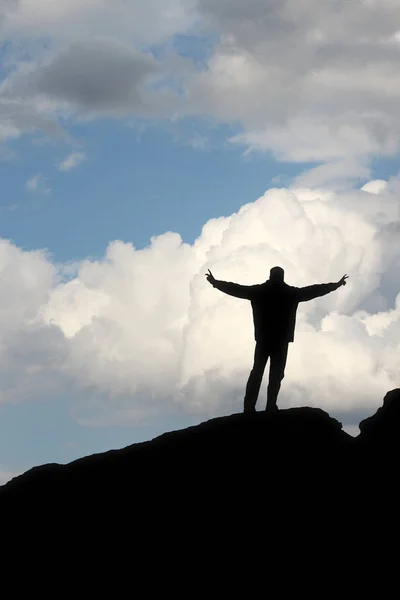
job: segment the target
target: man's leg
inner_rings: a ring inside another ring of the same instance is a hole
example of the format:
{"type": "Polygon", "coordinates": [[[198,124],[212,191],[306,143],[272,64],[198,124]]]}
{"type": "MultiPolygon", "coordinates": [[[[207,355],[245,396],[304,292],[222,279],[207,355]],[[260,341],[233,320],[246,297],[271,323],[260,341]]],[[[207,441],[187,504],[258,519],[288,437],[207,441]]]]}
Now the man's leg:
{"type": "Polygon", "coordinates": [[[278,344],[275,348],[272,349],[270,356],[270,364],[269,381],[267,393],[267,403],[266,410],[277,410],[277,399],[281,386],[281,382],[284,377],[284,373],[287,359],[288,349],[288,342],[278,344]]]}
{"type": "Polygon", "coordinates": [[[254,363],[247,382],[244,403],[244,412],[254,412],[263,376],[268,357],[268,350],[265,344],[258,342],[256,344],[254,356],[254,363]]]}

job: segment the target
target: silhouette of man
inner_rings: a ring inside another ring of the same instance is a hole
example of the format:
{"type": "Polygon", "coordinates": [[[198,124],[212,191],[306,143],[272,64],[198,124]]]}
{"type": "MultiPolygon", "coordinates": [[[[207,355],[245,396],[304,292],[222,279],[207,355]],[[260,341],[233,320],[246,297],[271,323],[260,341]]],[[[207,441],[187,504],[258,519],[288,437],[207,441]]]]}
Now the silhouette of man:
{"type": "Polygon", "coordinates": [[[300,288],[290,286],[284,282],[284,271],[281,267],[277,266],[271,269],[269,279],[261,284],[248,286],[214,279],[210,269],[206,277],[210,284],[226,294],[251,301],[254,325],[255,344],[254,363],[247,382],[244,403],[244,412],[254,412],[265,368],[269,357],[270,361],[269,379],[266,410],[277,410],[277,399],[285,369],[289,342],[294,342],[294,335],[297,309],[299,302],[308,301],[327,294],[345,285],[348,275],[344,275],[337,283],[318,284],[300,288]]]}

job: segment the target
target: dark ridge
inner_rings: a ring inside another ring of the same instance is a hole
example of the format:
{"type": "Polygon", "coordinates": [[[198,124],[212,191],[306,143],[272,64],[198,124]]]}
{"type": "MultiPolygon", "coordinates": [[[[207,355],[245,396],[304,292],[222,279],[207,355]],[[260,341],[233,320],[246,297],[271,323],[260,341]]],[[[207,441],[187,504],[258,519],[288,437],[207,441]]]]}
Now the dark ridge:
{"type": "Polygon", "coordinates": [[[389,452],[391,453],[398,452],[400,448],[400,389],[395,389],[388,392],[384,397],[383,404],[374,415],[360,422],[360,433],[358,437],[359,444],[364,448],[369,450],[377,455],[383,452],[389,452]]]}
{"type": "Polygon", "coordinates": [[[136,498],[138,487],[141,495],[147,494],[162,481],[166,479],[197,486],[201,477],[202,485],[211,483],[220,487],[222,479],[227,486],[239,477],[257,481],[258,475],[279,478],[281,472],[296,478],[305,476],[313,469],[329,465],[334,468],[354,442],[354,438],[343,432],[341,424],[320,409],[306,408],[295,408],[269,413],[239,414],[215,419],[187,429],[164,434],[151,441],[135,444],[120,450],[113,450],[80,459],[66,465],[52,464],[36,467],[10,481],[1,489],[1,502],[28,496],[40,500],[44,494],[63,503],[79,501],[83,491],[90,496],[102,491],[101,502],[114,500],[116,490],[131,502],[136,498]],[[104,488],[106,482],[113,485],[112,491],[104,488]]]}
{"type": "Polygon", "coordinates": [[[383,405],[374,416],[362,422],[360,435],[355,439],[344,432],[341,424],[322,410],[308,407],[250,414],[239,414],[215,419],[187,429],[164,434],[154,440],[83,458],[66,465],[50,464],[34,468],[0,487],[0,507],[3,518],[3,541],[9,538],[33,545],[40,539],[47,562],[66,555],[72,543],[75,560],[95,560],[107,553],[108,568],[118,569],[128,559],[137,576],[150,577],[159,592],[163,584],[151,568],[156,561],[158,569],[180,573],[185,564],[185,577],[206,563],[229,571],[225,592],[235,592],[234,563],[239,560],[242,570],[250,569],[258,556],[269,570],[308,561],[313,565],[339,560],[360,560],[372,545],[386,543],[385,535],[393,535],[397,523],[393,520],[398,511],[397,468],[399,452],[400,390],[393,390],[386,395],[383,405]]]}

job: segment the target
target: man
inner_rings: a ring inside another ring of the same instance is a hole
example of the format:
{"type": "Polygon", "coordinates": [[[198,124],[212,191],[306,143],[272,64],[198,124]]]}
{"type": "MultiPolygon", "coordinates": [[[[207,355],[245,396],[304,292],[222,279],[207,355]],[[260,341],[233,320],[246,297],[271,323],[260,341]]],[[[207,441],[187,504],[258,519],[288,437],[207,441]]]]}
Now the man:
{"type": "Polygon", "coordinates": [[[284,270],[279,266],[271,268],[269,280],[261,284],[248,286],[217,280],[213,276],[210,269],[206,277],[210,284],[224,293],[240,298],[250,300],[252,305],[255,337],[256,342],[253,367],[247,383],[244,401],[244,412],[254,412],[266,364],[270,357],[270,368],[266,410],[277,410],[277,398],[281,385],[287,360],[288,344],[294,341],[294,333],[298,303],[323,296],[345,285],[348,275],[344,275],[337,283],[318,284],[300,288],[290,286],[284,282],[284,270]]]}

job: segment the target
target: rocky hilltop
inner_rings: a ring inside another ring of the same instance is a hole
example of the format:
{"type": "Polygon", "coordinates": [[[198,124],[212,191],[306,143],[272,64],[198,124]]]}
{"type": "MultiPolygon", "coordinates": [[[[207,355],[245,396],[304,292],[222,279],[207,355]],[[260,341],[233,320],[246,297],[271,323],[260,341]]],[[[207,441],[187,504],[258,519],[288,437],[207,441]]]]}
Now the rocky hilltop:
{"type": "Polygon", "coordinates": [[[303,560],[332,559],[340,552],[341,559],[358,545],[358,553],[363,546],[363,537],[368,531],[368,544],[382,543],[382,536],[394,531],[398,500],[397,483],[400,419],[400,389],[388,392],[378,413],[360,423],[360,435],[355,439],[344,432],[340,423],[321,410],[307,407],[251,414],[239,414],[215,419],[187,429],[164,434],[151,441],[83,458],[66,465],[50,464],[34,468],[0,488],[0,507],[4,518],[3,533],[10,526],[23,532],[23,539],[45,540],[49,552],[71,540],[77,553],[82,543],[87,552],[128,544],[130,558],[147,552],[150,561],[156,554],[170,570],[177,561],[220,560],[221,567],[239,556],[244,560],[252,560],[261,552],[280,560],[303,560]]]}
{"type": "Polygon", "coordinates": [[[244,485],[264,489],[279,480],[289,486],[318,472],[318,480],[327,482],[329,469],[342,469],[354,444],[354,438],[343,432],[341,424],[319,408],[293,408],[272,413],[260,412],[250,415],[240,414],[219,418],[182,430],[164,434],[151,441],[135,444],[126,448],[86,457],[65,465],[49,464],[34,468],[14,479],[1,488],[0,502],[14,504],[23,498],[30,498],[30,510],[39,510],[43,502],[68,506],[69,510],[79,510],[83,500],[106,506],[137,503],[146,498],[146,505],[155,497],[164,504],[172,501],[172,494],[178,497],[182,494],[212,495],[215,500],[230,493],[234,494],[232,500],[242,493],[244,485]]]}

